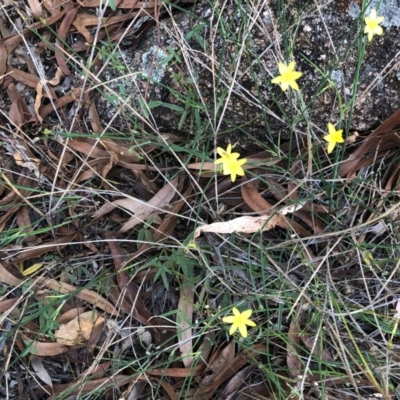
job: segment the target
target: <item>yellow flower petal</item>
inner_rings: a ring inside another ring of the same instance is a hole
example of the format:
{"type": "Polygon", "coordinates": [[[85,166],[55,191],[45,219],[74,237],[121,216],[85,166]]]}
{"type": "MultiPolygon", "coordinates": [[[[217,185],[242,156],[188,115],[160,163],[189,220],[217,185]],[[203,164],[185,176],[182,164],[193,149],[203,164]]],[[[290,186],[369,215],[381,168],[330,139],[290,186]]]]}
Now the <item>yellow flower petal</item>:
{"type": "Polygon", "coordinates": [[[242,318],[247,319],[245,320],[249,319],[252,314],[252,310],[250,309],[248,310],[246,310],[241,313],[242,318]]]}
{"type": "Polygon", "coordinates": [[[239,331],[243,338],[246,338],[247,336],[247,330],[246,325],[239,325],[239,331]]]}
{"type": "Polygon", "coordinates": [[[233,307],[232,311],[234,315],[234,316],[238,316],[240,315],[240,311],[235,307],[233,307]]]}
{"type": "Polygon", "coordinates": [[[329,134],[323,137],[328,142],[328,146],[327,150],[329,155],[332,151],[333,151],[337,143],[344,143],[344,139],[342,134],[344,130],[336,130],[336,129],[333,124],[329,123],[328,124],[328,130],[329,134]]]}
{"type": "Polygon", "coordinates": [[[232,182],[235,182],[237,175],[242,176],[245,174],[243,169],[241,166],[247,162],[247,159],[237,159],[241,156],[238,152],[232,153],[232,146],[233,145],[229,144],[226,151],[219,147],[217,149],[217,153],[222,157],[214,161],[214,164],[222,164],[223,175],[231,175],[232,182]]]}
{"type": "Polygon", "coordinates": [[[236,332],[237,328],[238,327],[234,324],[233,324],[230,329],[229,334],[232,335],[236,332]]]}
{"type": "Polygon", "coordinates": [[[284,63],[278,63],[278,68],[280,75],[272,79],[270,83],[279,84],[284,92],[291,86],[294,90],[299,90],[299,87],[295,80],[299,79],[303,74],[300,72],[294,71],[295,65],[295,61],[291,61],[287,67],[284,63]]]}
{"type": "Polygon", "coordinates": [[[293,82],[289,85],[295,90],[299,90],[299,87],[297,83],[295,82],[293,82]]]}
{"type": "Polygon", "coordinates": [[[233,324],[235,319],[235,316],[225,316],[227,317],[223,317],[222,320],[224,322],[229,324],[233,324]]]}
{"type": "Polygon", "coordinates": [[[220,147],[217,147],[217,152],[221,157],[225,156],[226,153],[225,150],[220,147]]]}
{"type": "Polygon", "coordinates": [[[257,326],[254,322],[249,319],[252,313],[251,309],[240,312],[237,308],[233,307],[232,311],[234,316],[222,317],[222,321],[227,323],[231,323],[232,325],[228,334],[233,335],[238,329],[240,333],[245,339],[247,336],[247,326],[257,326]]]}
{"type": "Polygon", "coordinates": [[[327,148],[328,154],[332,153],[332,152],[334,149],[336,145],[336,143],[334,142],[330,142],[328,145],[328,150],[327,148]]]}
{"type": "Polygon", "coordinates": [[[369,35],[368,36],[368,41],[371,41],[373,37],[375,34],[380,35],[384,34],[383,33],[383,29],[378,25],[384,21],[384,17],[378,17],[376,13],[376,9],[372,9],[370,15],[365,17],[364,19],[365,23],[364,33],[369,35]]]}

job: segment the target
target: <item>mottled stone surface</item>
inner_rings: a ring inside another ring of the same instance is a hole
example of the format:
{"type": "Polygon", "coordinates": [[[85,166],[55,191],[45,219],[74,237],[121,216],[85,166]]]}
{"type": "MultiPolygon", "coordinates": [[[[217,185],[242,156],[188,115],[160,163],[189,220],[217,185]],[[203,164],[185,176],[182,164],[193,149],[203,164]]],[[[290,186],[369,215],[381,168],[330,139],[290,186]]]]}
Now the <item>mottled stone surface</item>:
{"type": "Polygon", "coordinates": [[[317,2],[289,1],[283,10],[276,1],[243,2],[241,6],[235,1],[212,1],[202,0],[189,12],[174,12],[162,19],[158,27],[152,27],[143,34],[135,50],[122,49],[118,59],[125,64],[124,72],[112,70],[110,62],[103,75],[103,80],[117,79],[107,84],[127,102],[114,108],[102,98],[98,99],[98,108],[104,124],[118,113],[112,124],[117,129],[135,129],[139,126],[154,132],[173,133],[183,137],[197,135],[215,140],[220,145],[230,142],[238,142],[238,146],[250,150],[269,147],[275,143],[294,137],[305,143],[307,133],[320,137],[324,134],[328,121],[351,130],[364,131],[373,129],[400,107],[398,53],[400,49],[400,36],[398,27],[385,27],[383,36],[375,36],[372,42],[366,44],[365,57],[361,59],[360,53],[363,43],[358,38],[364,36],[356,18],[349,14],[350,2],[321,1],[317,2]],[[296,69],[304,73],[299,82],[301,92],[288,91],[283,93],[279,87],[269,82],[277,73],[277,61],[296,60],[296,69]],[[358,84],[356,90],[356,105],[353,110],[348,106],[355,90],[354,81],[358,84]],[[243,30],[244,26],[250,26],[251,30],[243,30]]]}

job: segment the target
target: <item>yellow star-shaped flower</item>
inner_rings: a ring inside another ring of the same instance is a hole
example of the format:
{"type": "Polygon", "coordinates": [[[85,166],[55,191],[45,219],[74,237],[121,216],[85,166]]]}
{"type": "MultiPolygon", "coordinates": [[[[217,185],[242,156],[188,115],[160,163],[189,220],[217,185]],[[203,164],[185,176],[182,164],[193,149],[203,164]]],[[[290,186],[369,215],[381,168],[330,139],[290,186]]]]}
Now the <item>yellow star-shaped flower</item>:
{"type": "Polygon", "coordinates": [[[330,123],[328,123],[328,127],[329,133],[328,135],[324,136],[324,141],[325,139],[328,143],[328,150],[327,148],[328,153],[331,153],[334,149],[337,143],[344,143],[344,139],[342,134],[344,130],[338,130],[336,131],[335,127],[330,123]]]}
{"type": "Polygon", "coordinates": [[[237,175],[242,176],[245,174],[242,165],[246,163],[248,159],[243,159],[239,160],[240,154],[238,153],[232,153],[232,144],[228,144],[227,151],[219,147],[217,148],[217,152],[221,157],[214,162],[214,164],[222,164],[223,168],[223,175],[231,175],[232,182],[235,182],[237,175]]]}
{"type": "Polygon", "coordinates": [[[223,317],[222,320],[224,322],[232,325],[228,334],[233,335],[238,329],[243,338],[247,338],[247,326],[251,326],[253,327],[257,325],[249,319],[252,313],[251,309],[244,311],[241,313],[237,308],[233,307],[232,311],[234,315],[232,316],[223,317]]]}
{"type": "Polygon", "coordinates": [[[372,10],[369,16],[366,16],[364,20],[366,25],[364,31],[365,34],[368,34],[368,41],[371,41],[373,37],[375,34],[379,35],[383,35],[383,31],[382,26],[378,25],[384,21],[384,17],[378,17],[376,13],[376,9],[372,9],[372,10]]]}
{"type": "Polygon", "coordinates": [[[279,84],[284,92],[291,86],[294,90],[299,90],[299,87],[295,80],[299,79],[303,73],[294,71],[295,66],[295,62],[293,60],[288,66],[283,63],[278,63],[278,67],[280,75],[272,79],[271,82],[275,84],[279,84]]]}

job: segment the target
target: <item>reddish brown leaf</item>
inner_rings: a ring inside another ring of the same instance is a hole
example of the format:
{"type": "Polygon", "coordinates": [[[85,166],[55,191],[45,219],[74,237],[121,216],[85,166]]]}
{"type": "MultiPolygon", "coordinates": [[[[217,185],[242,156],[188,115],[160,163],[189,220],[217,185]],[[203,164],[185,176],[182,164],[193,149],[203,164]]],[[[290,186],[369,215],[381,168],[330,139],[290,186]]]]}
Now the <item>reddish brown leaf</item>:
{"type": "Polygon", "coordinates": [[[4,44],[0,42],[0,84],[2,83],[4,78],[4,74],[6,73],[7,56],[7,51],[5,46],[4,44]]]}
{"type": "Polygon", "coordinates": [[[59,238],[54,241],[42,243],[40,246],[38,246],[24,250],[23,252],[12,259],[11,263],[18,264],[23,261],[38,257],[50,251],[54,251],[55,250],[60,249],[71,243],[80,233],[76,233],[74,234],[59,238]]]}
{"type": "Polygon", "coordinates": [[[103,128],[101,125],[98,113],[97,114],[96,104],[92,99],[90,102],[89,109],[88,114],[89,112],[89,118],[93,132],[96,133],[101,133],[103,132],[103,128]]]}
{"type": "MultiPolygon", "coordinates": [[[[105,19],[101,26],[102,28],[106,27],[108,32],[108,38],[111,31],[118,27],[121,23],[129,19],[131,19],[135,16],[142,16],[146,15],[147,16],[153,14],[153,10],[143,9],[136,12],[132,12],[120,15],[115,16],[111,16],[105,19]]],[[[79,13],[83,26],[90,27],[98,26],[99,20],[97,16],[84,13],[79,13]]],[[[105,36],[104,34],[102,35],[103,31],[100,31],[99,39],[105,36]]],[[[115,41],[115,39],[111,37],[111,42],[115,41]]],[[[85,46],[86,51],[88,46],[85,46]]]]}
{"type": "Polygon", "coordinates": [[[159,377],[165,376],[170,377],[183,378],[194,377],[202,375],[205,369],[205,365],[199,365],[201,366],[197,366],[194,368],[173,368],[157,369],[153,369],[148,371],[147,374],[151,376],[161,376],[159,377]]]}
{"type": "Polygon", "coordinates": [[[56,22],[65,14],[65,9],[63,11],[53,15],[53,16],[42,21],[31,24],[28,29],[26,28],[11,36],[5,37],[7,38],[0,39],[0,43],[6,47],[7,53],[11,53],[14,48],[21,42],[23,38],[26,38],[33,34],[36,31],[46,26],[50,26],[56,22]]]}
{"type": "MultiPolygon", "coordinates": [[[[0,313],[3,313],[12,309],[20,300],[19,298],[11,298],[13,299],[1,300],[0,303],[0,313]]],[[[2,268],[5,268],[0,264],[0,281],[4,282],[4,281],[2,276],[3,272],[2,268]]]]}
{"type": "Polygon", "coordinates": [[[82,395],[83,393],[94,392],[100,388],[104,389],[110,387],[114,388],[129,384],[134,381],[146,381],[149,379],[145,376],[136,376],[116,375],[110,377],[102,378],[87,382],[76,382],[65,384],[54,384],[54,397],[52,396],[48,399],[51,400],[57,398],[60,393],[64,393],[68,392],[69,394],[82,395]]]}
{"type": "Polygon", "coordinates": [[[94,177],[102,176],[104,178],[107,176],[103,176],[104,172],[103,171],[106,165],[112,167],[112,163],[111,162],[110,157],[100,157],[102,158],[97,158],[89,161],[85,163],[85,168],[86,170],[81,173],[76,179],[76,182],[81,182],[85,180],[90,179],[94,177]]]}
{"type": "Polygon", "coordinates": [[[57,317],[56,322],[60,324],[65,324],[67,323],[85,311],[85,307],[76,307],[78,308],[73,308],[70,310],[57,317]]]}
{"type": "MultiPolygon", "coordinates": [[[[121,293],[125,294],[123,298],[131,305],[131,313],[133,317],[147,326],[152,326],[155,324],[149,321],[151,317],[151,314],[145,305],[141,296],[136,286],[132,281],[129,275],[128,269],[124,268],[123,267],[124,256],[119,247],[115,239],[110,234],[106,234],[106,238],[108,239],[111,252],[113,256],[114,263],[117,274],[117,280],[121,293]]],[[[160,342],[160,336],[158,330],[152,327],[151,331],[154,337],[154,341],[159,344],[160,342]]]]}
{"type": "Polygon", "coordinates": [[[21,283],[22,279],[22,275],[20,279],[15,275],[19,272],[15,271],[17,270],[13,271],[5,266],[1,261],[0,263],[0,281],[9,285],[13,286],[17,286],[21,283]]]}
{"type": "MultiPolygon", "coordinates": [[[[7,66],[7,74],[8,74],[14,79],[19,82],[21,82],[26,85],[36,90],[38,83],[40,83],[40,79],[36,76],[32,74],[24,72],[24,71],[7,66]]],[[[52,99],[56,99],[57,97],[54,91],[51,87],[48,87],[52,99]]],[[[47,97],[47,93],[46,91],[43,95],[47,97]]]]}
{"type": "Polygon", "coordinates": [[[0,217],[0,233],[4,229],[6,224],[10,218],[14,216],[19,207],[17,206],[18,207],[13,207],[9,208],[5,214],[0,217]]]}
{"type": "Polygon", "coordinates": [[[39,356],[53,356],[65,353],[68,349],[68,347],[56,342],[52,343],[46,342],[41,342],[35,341],[31,339],[25,335],[21,333],[18,334],[22,339],[26,347],[30,346],[30,353],[39,356]]]}
{"type": "Polygon", "coordinates": [[[206,382],[209,385],[204,385],[201,381],[200,385],[200,389],[196,391],[197,396],[201,394],[201,397],[194,397],[197,399],[206,399],[210,398],[213,394],[227,379],[233,375],[240,369],[248,362],[248,358],[252,359],[258,356],[260,351],[265,351],[265,344],[257,344],[250,349],[243,352],[235,357],[230,364],[226,363],[221,371],[212,381],[208,379],[206,382]]]}
{"type": "Polygon", "coordinates": [[[86,27],[80,15],[78,13],[73,21],[73,25],[77,30],[84,38],[86,42],[92,44],[94,40],[93,37],[89,31],[86,27]]]}
{"type": "MultiPolygon", "coordinates": [[[[131,163],[140,162],[140,159],[137,154],[136,154],[129,149],[130,145],[120,140],[117,144],[115,141],[108,139],[103,139],[100,143],[105,149],[118,155],[118,159],[126,163],[131,163]]],[[[144,150],[146,154],[150,154],[152,150],[153,152],[154,147],[151,148],[147,147],[143,147],[143,152],[144,150]]],[[[152,169],[147,169],[150,170],[152,169]]]]}
{"type": "MultiPolygon", "coordinates": [[[[305,222],[309,227],[313,229],[315,233],[320,233],[324,231],[325,227],[323,223],[318,219],[314,216],[311,215],[307,212],[303,210],[299,210],[294,212],[295,216],[305,222]]],[[[269,185],[270,189],[274,194],[278,201],[289,199],[289,197],[286,193],[286,190],[282,186],[275,182],[271,179],[265,176],[265,179],[269,185]]]]}
{"type": "Polygon", "coordinates": [[[72,149],[74,150],[82,153],[89,157],[94,158],[109,158],[109,155],[107,151],[99,149],[100,148],[95,147],[96,142],[91,140],[89,140],[86,142],[74,139],[69,141],[68,146],[72,149]]]}
{"type": "Polygon", "coordinates": [[[67,12],[60,25],[58,31],[58,35],[56,38],[56,47],[55,56],[58,65],[61,70],[65,75],[72,76],[70,71],[65,60],[66,56],[64,52],[64,44],[71,25],[78,11],[78,8],[74,8],[67,12]]]}
{"type": "Polygon", "coordinates": [[[117,308],[122,312],[126,314],[131,314],[132,308],[131,304],[124,298],[126,297],[122,295],[119,289],[112,282],[112,286],[109,289],[108,297],[113,304],[119,307],[117,308]]]}
{"type": "Polygon", "coordinates": [[[101,296],[95,291],[87,289],[83,289],[81,290],[75,286],[69,284],[64,282],[59,282],[53,279],[45,278],[40,277],[36,279],[37,284],[45,286],[49,288],[62,294],[66,294],[73,293],[79,298],[99,308],[112,315],[118,315],[118,312],[110,302],[101,296]]]}
{"type": "Polygon", "coordinates": [[[301,349],[300,345],[301,341],[300,337],[301,331],[298,320],[293,319],[291,322],[288,333],[288,339],[286,347],[287,354],[286,358],[288,370],[292,377],[297,379],[299,375],[302,375],[304,371],[302,363],[300,359],[301,349]]]}
{"type": "Polygon", "coordinates": [[[246,203],[252,210],[256,212],[260,215],[269,215],[272,210],[272,205],[267,202],[258,192],[256,187],[257,183],[253,181],[250,181],[241,186],[241,190],[243,198],[246,203]]]}
{"type": "Polygon", "coordinates": [[[235,342],[231,341],[222,351],[215,360],[211,364],[210,369],[212,373],[201,380],[200,386],[208,386],[212,385],[214,380],[222,373],[224,372],[227,367],[231,365],[235,357],[235,342]]]}
{"type": "Polygon", "coordinates": [[[12,123],[17,127],[21,127],[25,121],[23,114],[21,103],[19,99],[11,104],[9,112],[9,118],[12,123]]]}
{"type": "MultiPolygon", "coordinates": [[[[241,192],[244,200],[249,207],[260,215],[266,215],[273,208],[258,192],[256,188],[256,184],[253,180],[241,186],[241,192]]],[[[311,235],[308,231],[304,229],[301,225],[291,220],[284,216],[277,221],[277,225],[283,228],[288,230],[293,229],[299,236],[306,237],[311,235]]]]}
{"type": "Polygon", "coordinates": [[[35,243],[37,239],[36,235],[27,235],[29,233],[33,231],[32,225],[30,219],[29,212],[29,208],[26,206],[22,206],[24,207],[20,207],[16,214],[17,222],[19,229],[20,227],[20,232],[25,235],[25,239],[26,243],[30,244],[34,244],[35,243]]]}
{"type": "Polygon", "coordinates": [[[321,338],[312,334],[308,333],[303,333],[300,337],[300,338],[302,342],[309,351],[311,353],[316,356],[319,360],[334,362],[334,359],[330,353],[327,349],[321,348],[321,345],[323,346],[323,343],[321,344],[321,338]]]}
{"type": "Polygon", "coordinates": [[[65,95],[64,96],[58,99],[57,99],[51,103],[42,107],[41,114],[44,119],[47,116],[56,109],[62,108],[64,106],[76,100],[76,95],[73,93],[65,95]]]}
{"type": "MultiPolygon", "coordinates": [[[[289,198],[293,201],[297,200],[298,196],[298,184],[293,181],[294,180],[289,180],[288,185],[288,194],[289,198]]],[[[301,161],[298,161],[294,162],[290,170],[292,176],[294,177],[296,176],[298,172],[302,170],[302,163],[301,161]]]]}
{"type": "Polygon", "coordinates": [[[43,95],[42,93],[43,91],[43,86],[41,82],[42,81],[39,81],[36,87],[36,95],[35,99],[34,108],[37,120],[40,122],[38,123],[43,123],[43,118],[41,117],[39,109],[40,109],[42,99],[43,95]]]}
{"type": "Polygon", "coordinates": [[[79,375],[78,374],[78,379],[85,378],[88,376],[94,377],[98,379],[103,377],[108,369],[112,364],[112,361],[108,361],[98,365],[94,365],[90,366],[87,370],[83,372],[79,375]]]}
{"type": "Polygon", "coordinates": [[[241,387],[243,386],[250,375],[254,370],[257,367],[254,365],[249,365],[242,370],[236,373],[227,384],[223,392],[221,397],[225,399],[227,399],[230,395],[238,393],[241,387]]]}
{"type": "Polygon", "coordinates": [[[400,133],[393,130],[400,125],[400,109],[387,119],[374,131],[369,135],[361,146],[350,155],[349,159],[343,162],[339,170],[339,176],[343,177],[346,176],[353,176],[356,171],[362,167],[370,164],[375,160],[379,159],[377,152],[382,153],[400,145],[400,133]]]}

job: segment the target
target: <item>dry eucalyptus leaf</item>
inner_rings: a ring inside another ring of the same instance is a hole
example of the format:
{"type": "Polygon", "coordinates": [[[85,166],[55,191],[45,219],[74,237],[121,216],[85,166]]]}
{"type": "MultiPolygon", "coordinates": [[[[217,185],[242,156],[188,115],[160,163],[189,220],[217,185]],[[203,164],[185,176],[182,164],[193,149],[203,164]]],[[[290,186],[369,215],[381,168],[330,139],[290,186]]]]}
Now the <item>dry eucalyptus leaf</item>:
{"type": "Polygon", "coordinates": [[[80,314],[66,324],[61,325],[59,329],[55,331],[55,336],[58,343],[69,346],[73,346],[77,344],[83,344],[89,340],[93,330],[100,324],[104,322],[104,318],[94,311],[88,311],[80,314]]]}
{"type": "Polygon", "coordinates": [[[286,215],[289,213],[293,213],[299,210],[304,207],[305,202],[300,202],[298,203],[289,205],[282,208],[279,211],[278,210],[279,214],[286,215]]]}
{"type": "Polygon", "coordinates": [[[200,236],[202,232],[225,233],[231,233],[235,232],[252,233],[262,230],[262,231],[266,231],[274,228],[283,217],[279,214],[269,216],[259,216],[255,217],[245,216],[241,217],[225,222],[219,222],[206,225],[197,228],[194,235],[195,239],[200,236]]]}
{"type": "Polygon", "coordinates": [[[36,374],[36,376],[40,378],[41,380],[52,388],[53,388],[53,386],[51,378],[45,367],[43,365],[43,357],[33,356],[32,356],[30,360],[30,363],[32,367],[36,374]]]}

